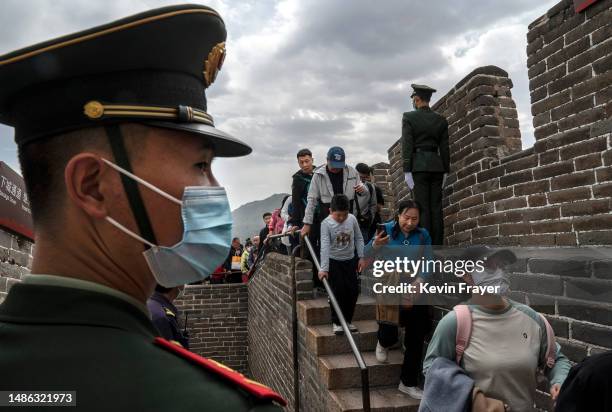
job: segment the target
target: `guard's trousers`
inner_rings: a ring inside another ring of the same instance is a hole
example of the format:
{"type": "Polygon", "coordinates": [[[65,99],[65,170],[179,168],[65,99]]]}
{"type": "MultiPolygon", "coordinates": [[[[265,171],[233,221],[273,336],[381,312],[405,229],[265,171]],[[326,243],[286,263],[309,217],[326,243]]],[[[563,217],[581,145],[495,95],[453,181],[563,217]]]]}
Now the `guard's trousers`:
{"type": "Polygon", "coordinates": [[[442,245],[444,238],[444,230],[442,206],[442,185],[444,172],[413,172],[414,188],[414,197],[421,207],[420,220],[420,225],[428,230],[432,238],[432,245],[442,245]]]}

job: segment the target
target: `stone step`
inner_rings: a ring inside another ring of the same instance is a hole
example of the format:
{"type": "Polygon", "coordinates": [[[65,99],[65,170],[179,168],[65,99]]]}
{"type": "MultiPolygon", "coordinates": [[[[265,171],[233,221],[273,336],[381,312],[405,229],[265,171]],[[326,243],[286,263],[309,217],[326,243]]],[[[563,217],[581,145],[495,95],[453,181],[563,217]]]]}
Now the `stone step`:
{"type": "MultiPolygon", "coordinates": [[[[308,326],[325,324],[331,322],[331,309],[326,297],[325,298],[313,299],[298,301],[298,320],[308,326]]],[[[359,296],[355,310],[353,319],[354,321],[375,319],[375,299],[368,296],[359,296]]]]}
{"type": "MultiPolygon", "coordinates": [[[[348,353],[352,353],[347,337],[343,335],[334,335],[332,331],[332,327],[330,323],[311,326],[306,327],[306,345],[309,351],[318,356],[325,355],[348,353]]],[[[352,335],[358,347],[361,352],[374,351],[377,341],[378,323],[374,320],[353,321],[353,324],[360,330],[352,335]]]]}
{"type": "MultiPolygon", "coordinates": [[[[398,391],[397,384],[392,386],[374,387],[370,388],[370,404],[372,412],[418,412],[419,401],[408,396],[398,391]]],[[[360,388],[353,388],[351,389],[341,389],[329,391],[328,402],[328,410],[331,412],[359,412],[363,411],[362,402],[362,393],[360,388]]]]}
{"type": "MultiPolygon", "coordinates": [[[[362,384],[361,381],[361,371],[358,367],[353,352],[344,354],[319,356],[319,371],[321,378],[326,385],[328,389],[360,388],[362,384]]],[[[380,386],[397,385],[399,382],[403,360],[403,353],[399,350],[390,350],[387,363],[379,363],[376,359],[375,352],[363,352],[362,355],[368,368],[370,386],[380,386]]]]}

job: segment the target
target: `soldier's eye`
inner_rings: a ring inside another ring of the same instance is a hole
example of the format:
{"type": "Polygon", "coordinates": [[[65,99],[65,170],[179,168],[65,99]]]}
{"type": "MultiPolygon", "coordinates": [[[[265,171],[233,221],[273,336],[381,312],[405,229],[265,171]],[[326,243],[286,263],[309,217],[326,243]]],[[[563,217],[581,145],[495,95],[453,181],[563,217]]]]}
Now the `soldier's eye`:
{"type": "Polygon", "coordinates": [[[210,169],[210,164],[207,162],[201,162],[194,165],[203,173],[207,173],[210,169]]]}

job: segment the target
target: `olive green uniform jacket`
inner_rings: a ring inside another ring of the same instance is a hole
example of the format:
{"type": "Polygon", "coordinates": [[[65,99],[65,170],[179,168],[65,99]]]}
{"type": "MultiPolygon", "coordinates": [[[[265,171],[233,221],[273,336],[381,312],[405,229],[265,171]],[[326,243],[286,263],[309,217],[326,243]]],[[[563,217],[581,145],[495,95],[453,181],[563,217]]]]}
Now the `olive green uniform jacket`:
{"type": "Polygon", "coordinates": [[[404,113],[402,121],[402,135],[401,140],[402,144],[403,172],[448,172],[450,163],[449,148],[448,124],[445,118],[432,110],[428,107],[424,107],[417,110],[404,113]]]}
{"type": "MultiPolygon", "coordinates": [[[[192,359],[154,342],[159,334],[149,319],[144,305],[130,302],[128,296],[100,285],[96,286],[115,293],[102,293],[92,288],[58,286],[61,282],[37,283],[24,281],[13,286],[0,308],[0,389],[6,391],[57,390],[76,391],[76,407],[48,408],[43,410],[108,411],[182,411],[277,411],[282,410],[268,399],[258,397],[215,372],[204,368],[192,359]]],[[[94,285],[94,283],[52,276],[46,276],[71,282],[94,285]]],[[[33,407],[21,407],[21,411],[41,409],[33,407]]]]}

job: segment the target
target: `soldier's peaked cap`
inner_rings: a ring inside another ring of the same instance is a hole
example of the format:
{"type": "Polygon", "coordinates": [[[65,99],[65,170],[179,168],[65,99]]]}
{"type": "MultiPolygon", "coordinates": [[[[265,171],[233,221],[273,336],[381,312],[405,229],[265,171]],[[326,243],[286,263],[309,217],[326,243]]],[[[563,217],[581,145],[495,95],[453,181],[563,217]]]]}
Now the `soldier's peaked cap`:
{"type": "Polygon", "coordinates": [[[55,39],[0,56],[0,122],[15,127],[15,141],[20,145],[72,130],[124,122],[136,122],[158,127],[180,130],[204,136],[213,147],[217,156],[241,156],[251,152],[251,148],[239,140],[215,128],[212,116],[208,114],[205,89],[213,83],[225,57],[226,28],[223,21],[215,10],[202,5],[178,5],[152,10],[104,25],[55,39]]]}
{"type": "Polygon", "coordinates": [[[413,92],[410,97],[412,97],[416,95],[426,100],[430,99],[432,94],[436,92],[436,90],[428,86],[424,85],[415,84],[411,84],[412,89],[413,87],[413,92]]]}

